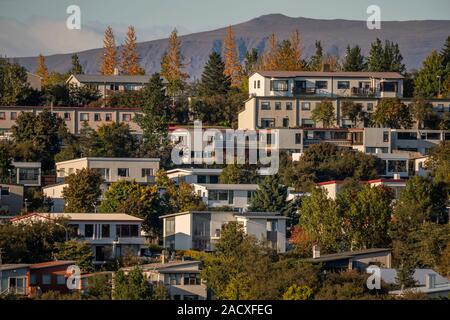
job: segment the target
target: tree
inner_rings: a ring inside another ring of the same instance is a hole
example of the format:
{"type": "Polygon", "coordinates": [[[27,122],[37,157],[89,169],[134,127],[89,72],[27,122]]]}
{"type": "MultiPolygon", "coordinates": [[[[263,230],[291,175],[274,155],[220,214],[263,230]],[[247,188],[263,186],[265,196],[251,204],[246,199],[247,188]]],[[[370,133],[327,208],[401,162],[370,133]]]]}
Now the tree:
{"type": "Polygon", "coordinates": [[[102,182],[102,178],[98,172],[93,169],[82,169],[73,174],[72,174],[65,178],[65,183],[68,185],[64,187],[62,192],[65,202],[65,212],[74,213],[91,213],[96,211],[96,207],[101,193],[100,186],[102,182]]]}
{"type": "Polygon", "coordinates": [[[329,128],[335,120],[335,115],[333,103],[330,101],[322,101],[313,109],[311,113],[312,115],[312,119],[316,122],[322,122],[324,128],[329,128]]]}
{"type": "Polygon", "coordinates": [[[226,184],[250,184],[255,182],[257,178],[257,174],[256,169],[249,165],[241,165],[232,163],[226,166],[222,171],[219,178],[220,182],[226,184]]]}
{"type": "Polygon", "coordinates": [[[433,98],[438,96],[439,92],[439,83],[444,79],[450,74],[450,65],[446,65],[444,69],[442,66],[442,62],[441,57],[435,49],[422,63],[422,68],[417,72],[414,83],[415,88],[414,91],[414,95],[423,98],[433,98]]]}
{"type": "Polygon", "coordinates": [[[250,201],[249,211],[260,212],[282,212],[286,209],[287,205],[287,187],[280,184],[279,176],[274,175],[265,177],[263,181],[258,185],[258,189],[253,195],[250,201]]]}
{"type": "Polygon", "coordinates": [[[439,124],[439,129],[442,130],[450,130],[450,113],[446,113],[441,120],[439,124]]]}
{"type": "Polygon", "coordinates": [[[242,92],[248,92],[249,86],[248,79],[252,72],[254,72],[257,68],[257,67],[259,60],[259,56],[258,51],[256,48],[252,48],[251,52],[247,52],[244,59],[243,66],[241,69],[241,76],[242,80],[241,89],[242,92]]]}
{"type": "Polygon", "coordinates": [[[69,72],[72,74],[84,74],[83,69],[79,61],[79,58],[77,54],[75,53],[74,53],[71,58],[72,63],[72,67],[69,72]]]}
{"type": "Polygon", "coordinates": [[[113,296],[115,300],[151,300],[151,288],[147,280],[139,267],[133,267],[126,276],[122,270],[117,271],[114,276],[114,285],[113,296]]]}
{"type": "Polygon", "coordinates": [[[183,64],[183,57],[181,53],[181,43],[177,35],[177,31],[178,30],[174,29],[171,34],[169,38],[168,48],[167,52],[163,56],[161,62],[161,75],[167,80],[168,84],[167,88],[169,95],[173,96],[184,88],[184,81],[189,77],[187,73],[182,72],[183,64]]]}
{"type": "Polygon", "coordinates": [[[53,254],[53,258],[57,260],[74,260],[80,268],[82,273],[89,273],[94,271],[93,259],[94,259],[93,253],[90,244],[87,242],[79,242],[75,240],[71,240],[64,242],[55,244],[55,248],[53,254]]]}
{"type": "Polygon", "coordinates": [[[95,152],[96,156],[101,157],[132,157],[135,153],[137,145],[136,138],[132,134],[130,128],[128,124],[114,122],[110,124],[105,124],[101,126],[97,129],[97,135],[96,135],[98,147],[95,152]]]}
{"type": "Polygon", "coordinates": [[[38,57],[38,66],[35,72],[36,72],[37,75],[41,77],[42,81],[42,85],[45,86],[48,84],[49,76],[49,72],[45,63],[45,58],[41,53],[38,57]]]}
{"type": "Polygon", "coordinates": [[[336,252],[340,249],[343,239],[341,231],[342,221],[341,217],[338,216],[335,202],[331,199],[329,199],[323,189],[314,189],[309,197],[306,197],[302,202],[300,209],[300,221],[299,225],[305,232],[312,242],[319,245],[324,252],[336,252]]]}
{"type": "Polygon", "coordinates": [[[363,71],[366,69],[366,65],[364,61],[364,57],[361,53],[361,48],[357,45],[354,47],[347,46],[345,59],[343,63],[343,71],[352,72],[358,72],[363,71]]]}
{"type": "Polygon", "coordinates": [[[362,121],[365,117],[365,112],[363,111],[363,107],[361,103],[355,103],[351,100],[347,100],[342,102],[341,111],[342,109],[342,116],[346,118],[347,118],[353,122],[354,126],[356,126],[358,120],[362,121]]]}
{"type": "Polygon", "coordinates": [[[104,75],[113,75],[118,64],[117,57],[117,51],[114,34],[112,29],[109,25],[105,32],[103,43],[103,54],[101,64],[100,73],[104,75]]]}
{"type": "Polygon", "coordinates": [[[209,59],[205,67],[201,77],[201,81],[199,91],[200,96],[207,96],[222,95],[226,94],[230,90],[231,82],[230,77],[225,74],[225,66],[220,55],[220,54],[213,52],[209,55],[209,59]]]}
{"type": "Polygon", "coordinates": [[[445,141],[430,150],[429,155],[430,157],[426,163],[427,169],[431,170],[431,175],[433,179],[433,183],[437,186],[439,186],[444,192],[448,192],[446,198],[449,198],[450,194],[450,143],[447,141],[445,141]]]}
{"type": "Polygon", "coordinates": [[[145,70],[139,66],[139,53],[137,50],[137,43],[136,35],[134,27],[130,25],[127,32],[125,42],[123,46],[121,60],[121,70],[123,74],[130,75],[141,75],[145,74],[145,70]]]}
{"type": "Polygon", "coordinates": [[[87,278],[87,291],[86,289],[83,295],[83,298],[89,300],[111,300],[112,296],[112,283],[111,275],[107,274],[98,274],[87,278]]]}
{"type": "Polygon", "coordinates": [[[102,96],[100,92],[97,88],[89,86],[78,86],[71,84],[68,88],[69,100],[69,104],[74,106],[78,106],[82,107],[90,105],[91,103],[99,100],[102,96]]]}
{"type": "Polygon", "coordinates": [[[432,117],[433,113],[433,108],[432,104],[427,101],[423,100],[425,99],[414,99],[412,103],[411,102],[412,114],[413,115],[418,124],[418,128],[421,129],[423,128],[425,123],[432,117]]]}
{"type": "Polygon", "coordinates": [[[30,89],[27,80],[27,76],[26,69],[16,63],[12,64],[6,59],[0,57],[0,105],[22,105],[27,104],[27,100],[32,96],[34,91],[30,89]]]}
{"type": "Polygon", "coordinates": [[[271,35],[268,41],[269,43],[269,48],[263,58],[262,69],[266,71],[280,70],[291,71],[300,71],[304,69],[304,63],[301,57],[302,55],[302,51],[300,39],[300,35],[298,30],[294,30],[291,35],[289,39],[284,40],[279,44],[274,34],[271,35]]]}
{"type": "Polygon", "coordinates": [[[313,290],[307,286],[298,286],[297,284],[293,284],[283,295],[283,300],[309,300],[312,298],[313,294],[313,290]]]}
{"type": "Polygon", "coordinates": [[[450,36],[448,36],[444,45],[440,53],[441,60],[442,66],[445,69],[450,63],[450,36]]]}
{"type": "Polygon", "coordinates": [[[267,41],[267,45],[268,47],[266,51],[262,57],[261,69],[264,70],[268,71],[275,70],[277,61],[276,60],[278,41],[275,34],[273,32],[269,37],[267,41]]]}
{"type": "Polygon", "coordinates": [[[170,207],[177,212],[192,211],[202,211],[206,210],[206,206],[203,202],[199,195],[195,193],[193,187],[186,183],[182,183],[177,187],[173,186],[168,188],[167,192],[169,196],[170,207]]]}
{"type": "Polygon", "coordinates": [[[135,116],[134,120],[140,127],[143,131],[143,141],[142,145],[144,154],[157,154],[168,144],[167,133],[169,113],[168,107],[169,103],[168,97],[165,95],[163,83],[159,73],[154,73],[145,89],[145,102],[141,107],[142,113],[135,116]]]}
{"type": "Polygon", "coordinates": [[[11,153],[12,149],[10,144],[8,142],[2,141],[0,143],[0,182],[7,183],[11,183],[10,179],[11,177],[11,171],[13,168],[11,161],[12,156],[11,153]]]}
{"type": "Polygon", "coordinates": [[[412,117],[410,108],[403,103],[399,98],[384,98],[380,99],[375,111],[372,116],[372,120],[375,125],[382,127],[386,127],[396,129],[405,128],[403,129],[408,129],[412,127],[412,117]]]}
{"type": "Polygon", "coordinates": [[[400,52],[398,44],[386,40],[384,47],[380,39],[377,38],[372,44],[367,63],[368,71],[373,72],[395,72],[404,73],[406,69],[405,65],[403,63],[403,58],[400,52]]]}
{"type": "Polygon", "coordinates": [[[315,46],[316,50],[315,53],[311,58],[309,64],[308,69],[312,71],[322,71],[323,55],[324,57],[323,50],[320,40],[315,42],[315,46]]]}
{"type": "Polygon", "coordinates": [[[233,31],[231,26],[227,27],[227,32],[224,43],[224,63],[225,67],[224,72],[227,77],[231,79],[231,86],[236,88],[240,87],[242,79],[241,78],[241,68],[234,38],[233,31]]]}

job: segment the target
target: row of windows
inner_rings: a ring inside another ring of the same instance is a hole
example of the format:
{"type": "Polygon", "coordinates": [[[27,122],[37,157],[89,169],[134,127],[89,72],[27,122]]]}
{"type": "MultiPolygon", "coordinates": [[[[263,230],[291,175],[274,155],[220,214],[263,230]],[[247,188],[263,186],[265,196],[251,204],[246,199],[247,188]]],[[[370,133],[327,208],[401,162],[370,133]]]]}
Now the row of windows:
{"type": "MultiPolygon", "coordinates": [[[[104,179],[110,179],[110,168],[94,168],[94,170],[98,172],[104,179]]],[[[153,168],[141,168],[141,177],[144,178],[150,177],[154,176],[154,172],[153,168]]],[[[122,177],[129,177],[130,175],[130,169],[128,168],[118,168],[117,171],[117,176],[122,177]]],[[[74,173],[74,169],[69,167],[68,172],[69,176],[70,174],[74,173]]],[[[63,177],[65,173],[64,171],[63,171],[62,172],[63,177]]]]}
{"type": "MultiPolygon", "coordinates": [[[[61,116],[58,112],[54,112],[53,114],[58,117],[62,116],[62,118],[66,121],[70,121],[71,119],[71,113],[67,112],[62,113],[61,116]]],[[[132,114],[131,114],[126,113],[121,115],[121,120],[124,122],[130,122],[132,119],[132,114]]],[[[90,114],[88,113],[80,113],[80,120],[83,121],[89,121],[90,119],[90,114]]],[[[113,114],[111,113],[105,113],[104,116],[104,121],[108,122],[113,121],[113,114]]],[[[102,121],[102,114],[100,113],[94,113],[93,118],[94,122],[102,121]]],[[[9,119],[14,121],[17,120],[18,112],[15,111],[11,112],[10,111],[10,115],[9,119]]],[[[6,120],[6,112],[0,112],[0,120],[6,120]]]]}
{"type": "MultiPolygon", "coordinates": [[[[267,101],[263,101],[265,102],[261,102],[261,110],[271,110],[271,102],[267,101]]],[[[305,111],[311,110],[311,108],[312,102],[301,102],[301,110],[307,110],[305,111]]],[[[292,102],[288,101],[290,102],[285,102],[285,110],[293,110],[293,106],[292,102]]],[[[275,110],[282,110],[282,103],[278,101],[274,102],[275,110]]],[[[367,103],[367,111],[370,111],[369,112],[374,110],[374,104],[372,103],[367,103]]],[[[316,106],[322,102],[316,102],[315,105],[316,106]]]]}
{"type": "MultiPolygon", "coordinates": [[[[275,128],[275,119],[273,118],[262,118],[261,121],[261,128],[275,128]]],[[[305,128],[313,128],[315,125],[315,121],[311,119],[302,119],[301,122],[302,120],[301,126],[305,128]]],[[[289,128],[289,118],[283,118],[282,121],[282,127],[287,128],[289,128]]]]}
{"type": "Polygon", "coordinates": [[[199,273],[170,273],[166,275],[165,280],[165,284],[168,285],[199,285],[201,284],[201,280],[200,275],[199,273]]]}
{"type": "MultiPolygon", "coordinates": [[[[278,91],[285,92],[289,90],[289,80],[272,80],[270,83],[270,87],[271,91],[278,91]]],[[[381,91],[393,91],[393,92],[397,91],[397,82],[386,82],[380,87],[381,91]]],[[[312,88],[319,89],[328,89],[328,85],[329,81],[325,80],[318,80],[314,82],[314,87],[312,88]]],[[[337,81],[337,89],[343,90],[350,89],[350,81],[340,80],[342,81],[337,81]]],[[[294,81],[294,87],[297,89],[306,89],[306,85],[307,81],[305,80],[294,81]]],[[[259,88],[259,80],[257,85],[257,80],[254,83],[254,88],[259,88]]],[[[361,88],[367,84],[364,82],[360,82],[359,87],[361,88]]]]}
{"type": "MultiPolygon", "coordinates": [[[[43,274],[42,277],[41,281],[42,285],[52,285],[52,274],[43,274]]],[[[65,285],[66,283],[66,279],[64,275],[56,275],[56,284],[59,285],[65,285]]],[[[36,285],[37,283],[36,274],[32,274],[31,276],[30,274],[30,286],[36,285]]]]}
{"type": "MultiPolygon", "coordinates": [[[[109,238],[111,235],[110,230],[112,225],[106,224],[97,225],[95,224],[85,224],[85,229],[84,236],[89,238],[94,237],[95,234],[102,238],[109,238]]],[[[117,224],[116,227],[116,237],[139,237],[139,225],[117,224]]],[[[71,229],[76,229],[79,227],[76,225],[71,225],[71,229]]]]}

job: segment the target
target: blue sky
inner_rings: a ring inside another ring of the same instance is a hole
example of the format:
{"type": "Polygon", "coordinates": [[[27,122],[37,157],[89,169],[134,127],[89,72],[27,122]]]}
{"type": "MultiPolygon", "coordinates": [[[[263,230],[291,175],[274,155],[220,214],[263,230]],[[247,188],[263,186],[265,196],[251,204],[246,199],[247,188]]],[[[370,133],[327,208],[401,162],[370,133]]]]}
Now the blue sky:
{"type": "Polygon", "coordinates": [[[0,50],[0,54],[15,55],[36,54],[37,51],[44,53],[68,52],[76,48],[86,49],[101,46],[98,41],[105,26],[110,25],[117,29],[119,41],[127,25],[132,24],[138,29],[138,39],[142,41],[165,37],[173,27],[177,27],[181,34],[208,30],[246,21],[264,14],[280,13],[293,17],[303,17],[323,19],[339,19],[366,20],[366,8],[373,3],[380,6],[382,20],[424,20],[431,19],[450,20],[450,0],[444,0],[323,0],[319,1],[307,0],[134,0],[0,0],[0,50]],[[77,35],[73,33],[68,37],[63,26],[67,17],[66,7],[75,3],[81,7],[83,32],[77,35]]]}

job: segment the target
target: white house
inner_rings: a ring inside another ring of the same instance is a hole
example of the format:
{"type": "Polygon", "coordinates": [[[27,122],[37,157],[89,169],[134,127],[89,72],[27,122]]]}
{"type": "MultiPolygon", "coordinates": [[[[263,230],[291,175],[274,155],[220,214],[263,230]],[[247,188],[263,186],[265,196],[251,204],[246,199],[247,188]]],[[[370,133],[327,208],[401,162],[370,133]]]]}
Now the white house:
{"type": "Polygon", "coordinates": [[[177,169],[168,170],[167,173],[168,178],[175,182],[176,184],[184,182],[185,183],[192,184],[196,183],[203,184],[203,183],[210,184],[215,184],[219,183],[219,177],[223,169],[195,168],[175,168],[177,169]]]}
{"type": "Polygon", "coordinates": [[[211,211],[198,212],[194,211],[178,213],[159,217],[163,220],[163,231],[164,247],[174,250],[187,250],[191,249],[211,251],[215,250],[215,243],[220,239],[222,227],[226,224],[233,221],[241,223],[246,234],[252,235],[261,241],[265,241],[267,245],[281,253],[286,252],[286,222],[287,218],[277,213],[259,213],[251,212],[243,213],[211,211]]]}
{"type": "Polygon", "coordinates": [[[209,208],[216,208],[229,207],[238,212],[243,212],[247,210],[251,199],[254,193],[258,188],[258,184],[193,184],[194,192],[198,194],[209,208]]]}
{"type": "Polygon", "coordinates": [[[27,187],[36,187],[41,186],[41,162],[24,162],[12,161],[11,165],[15,168],[11,172],[11,178],[13,183],[23,185],[27,187]]]}
{"type": "Polygon", "coordinates": [[[28,223],[32,221],[43,221],[48,220],[53,221],[58,218],[67,219],[68,226],[66,227],[61,224],[60,226],[65,229],[67,237],[69,238],[88,242],[91,246],[94,256],[95,263],[100,264],[112,259],[120,257],[125,254],[139,255],[145,243],[145,238],[141,234],[141,227],[143,220],[133,216],[117,213],[110,214],[76,213],[64,213],[56,214],[35,213],[24,216],[22,216],[11,219],[11,223],[28,223]]]}

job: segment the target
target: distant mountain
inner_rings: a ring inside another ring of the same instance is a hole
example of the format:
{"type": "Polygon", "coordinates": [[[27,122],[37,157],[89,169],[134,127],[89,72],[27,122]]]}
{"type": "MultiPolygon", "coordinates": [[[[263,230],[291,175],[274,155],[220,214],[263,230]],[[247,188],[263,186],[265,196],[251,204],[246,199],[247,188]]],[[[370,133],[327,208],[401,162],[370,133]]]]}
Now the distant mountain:
{"type": "MultiPolygon", "coordinates": [[[[418,68],[425,57],[434,49],[440,49],[450,32],[450,20],[442,21],[438,20],[390,22],[382,22],[381,30],[368,30],[365,21],[333,20],[323,20],[304,18],[293,18],[278,14],[270,14],[233,26],[239,52],[241,60],[244,56],[246,51],[252,48],[257,48],[260,52],[265,49],[267,40],[271,33],[275,33],[279,39],[287,38],[294,29],[300,29],[305,58],[314,53],[314,44],[316,40],[320,40],[326,53],[343,56],[347,45],[360,45],[365,55],[369,52],[371,43],[378,37],[383,40],[390,40],[398,43],[408,69],[418,68]]],[[[199,79],[209,54],[213,50],[221,51],[226,28],[191,34],[180,37],[182,44],[182,52],[185,58],[186,70],[191,75],[191,79],[199,79]]],[[[160,58],[167,48],[167,39],[138,43],[138,48],[141,58],[141,64],[149,74],[160,70],[160,58]]],[[[102,49],[94,49],[77,53],[86,73],[93,74],[98,73],[102,49]]],[[[46,57],[47,66],[52,71],[65,72],[71,67],[71,54],[59,54],[46,57]]],[[[26,57],[13,59],[31,71],[36,69],[37,57],[26,57]]]]}

